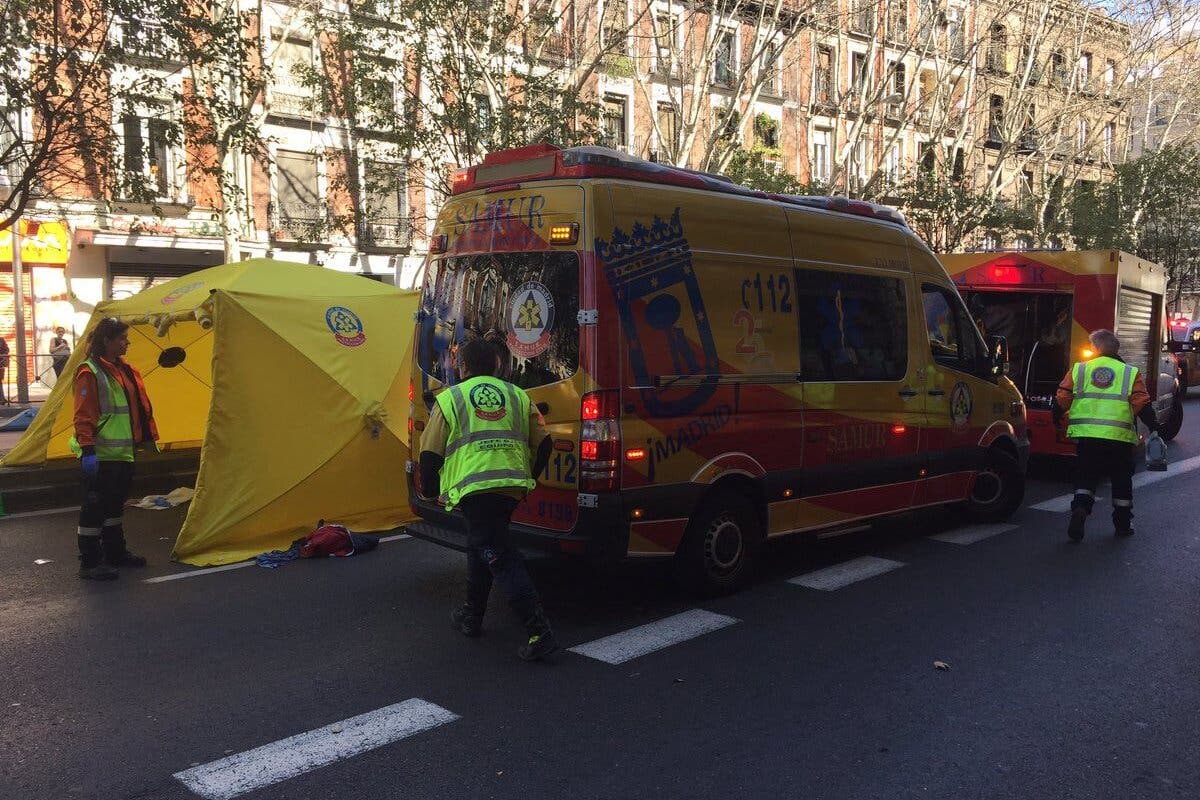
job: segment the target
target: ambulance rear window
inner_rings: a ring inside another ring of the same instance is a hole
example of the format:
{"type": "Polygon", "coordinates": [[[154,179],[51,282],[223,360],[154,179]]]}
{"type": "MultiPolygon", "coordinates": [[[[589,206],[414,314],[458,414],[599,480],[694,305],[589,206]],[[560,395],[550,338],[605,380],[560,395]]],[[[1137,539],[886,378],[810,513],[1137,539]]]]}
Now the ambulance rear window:
{"type": "Polygon", "coordinates": [[[579,268],[577,254],[570,252],[517,252],[448,256],[428,263],[418,317],[417,359],[420,367],[427,376],[445,384],[457,381],[453,366],[458,343],[481,336],[503,344],[501,351],[509,355],[501,376],[527,390],[571,377],[578,368],[579,332],[577,320],[579,268]]]}

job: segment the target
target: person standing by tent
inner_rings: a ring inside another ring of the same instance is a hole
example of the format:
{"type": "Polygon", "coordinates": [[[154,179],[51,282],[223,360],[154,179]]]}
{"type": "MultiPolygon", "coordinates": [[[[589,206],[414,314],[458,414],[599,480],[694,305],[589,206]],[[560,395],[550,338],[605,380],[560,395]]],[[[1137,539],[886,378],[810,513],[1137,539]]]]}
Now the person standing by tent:
{"type": "Polygon", "coordinates": [[[60,377],[69,359],[71,351],[71,347],[65,336],[65,327],[59,326],[55,330],[55,336],[51,339],[50,346],[50,352],[52,356],[52,368],[55,374],[56,379],[60,377]]]}
{"type": "Polygon", "coordinates": [[[81,564],[78,576],[83,579],[110,580],[119,577],[115,567],[143,567],[147,559],[128,551],[124,535],[121,515],[132,484],[135,447],[139,445],[155,445],[158,435],[149,398],[139,372],[123,358],[129,347],[128,324],[110,316],[99,321],[88,341],[89,358],[77,368],[74,379],[74,436],[69,445],[81,460],[84,492],[77,537],[81,564]]]}
{"type": "Polygon", "coordinates": [[[520,500],[537,485],[534,478],[545,466],[551,454],[551,439],[541,417],[524,390],[495,376],[502,366],[496,343],[474,338],[458,347],[457,366],[461,381],[440,392],[421,438],[420,473],[423,494],[444,497],[447,509],[459,507],[466,520],[468,536],[467,597],[463,606],[451,612],[453,627],[469,637],[479,637],[493,579],[498,582],[525,628],[529,639],[517,651],[522,660],[535,661],[555,651],[558,646],[520,552],[509,542],[510,519],[520,500]]]}

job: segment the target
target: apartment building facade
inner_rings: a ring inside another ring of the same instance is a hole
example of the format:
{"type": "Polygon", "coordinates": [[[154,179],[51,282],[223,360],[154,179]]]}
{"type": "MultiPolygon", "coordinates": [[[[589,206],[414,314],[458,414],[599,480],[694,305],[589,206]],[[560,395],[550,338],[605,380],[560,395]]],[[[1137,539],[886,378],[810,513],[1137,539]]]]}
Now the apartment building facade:
{"type": "MultiPolygon", "coordinates": [[[[1120,88],[1128,60],[1128,34],[1122,25],[1063,0],[1000,4],[959,0],[787,0],[771,14],[736,3],[743,13],[725,15],[666,0],[558,0],[541,9],[556,38],[546,74],[596,58],[581,91],[597,103],[601,142],[638,156],[719,171],[736,150],[750,150],[768,166],[835,193],[887,201],[918,170],[992,187],[998,197],[1029,203],[1063,181],[1102,180],[1128,130],[1120,88]]],[[[162,95],[115,99],[103,121],[114,142],[110,180],[85,171],[32,199],[25,219],[61,225],[67,246],[61,264],[30,264],[46,275],[28,286],[31,351],[40,353],[55,325],[81,331],[90,304],[237,257],[271,256],[411,285],[422,262],[424,233],[441,200],[432,177],[456,167],[449,153],[406,150],[394,134],[405,104],[432,105],[440,102],[414,77],[401,27],[390,24],[388,6],[323,8],[322,14],[366,15],[351,52],[302,5],[267,1],[251,19],[261,80],[243,97],[257,147],[214,156],[212,145],[178,132],[205,95],[197,65],[181,58],[161,22],[148,18],[115,21],[110,38],[122,51],[107,79],[114,87],[151,75],[162,95]],[[348,109],[340,96],[373,81],[373,107],[348,109]],[[368,78],[353,66],[364,59],[373,64],[368,78]],[[136,200],[123,190],[135,181],[143,190],[136,200]]],[[[1004,240],[985,230],[982,246],[1056,245],[1056,240],[1004,240]]],[[[478,114],[504,113],[481,105],[478,114]]]]}

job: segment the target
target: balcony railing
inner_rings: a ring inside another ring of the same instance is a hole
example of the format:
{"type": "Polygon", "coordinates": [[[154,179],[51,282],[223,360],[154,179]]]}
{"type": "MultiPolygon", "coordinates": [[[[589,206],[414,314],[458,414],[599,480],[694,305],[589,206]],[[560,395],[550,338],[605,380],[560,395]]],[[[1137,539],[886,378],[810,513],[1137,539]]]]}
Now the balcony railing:
{"type": "Polygon", "coordinates": [[[412,221],[406,218],[398,217],[372,217],[360,224],[358,232],[358,242],[361,247],[386,247],[403,248],[411,246],[413,231],[412,221]]]}
{"type": "Polygon", "coordinates": [[[270,88],[270,108],[272,112],[280,115],[306,118],[315,116],[316,104],[312,93],[308,88],[287,84],[279,83],[270,88]]]}
{"type": "Polygon", "coordinates": [[[172,39],[168,36],[164,26],[158,23],[137,20],[121,22],[119,26],[120,45],[126,56],[163,60],[169,60],[178,57],[178,49],[172,39]]]}
{"type": "Polygon", "coordinates": [[[273,238],[306,242],[317,242],[326,240],[328,232],[328,218],[324,206],[312,204],[296,202],[294,203],[282,203],[277,207],[272,204],[271,211],[273,238]]]}

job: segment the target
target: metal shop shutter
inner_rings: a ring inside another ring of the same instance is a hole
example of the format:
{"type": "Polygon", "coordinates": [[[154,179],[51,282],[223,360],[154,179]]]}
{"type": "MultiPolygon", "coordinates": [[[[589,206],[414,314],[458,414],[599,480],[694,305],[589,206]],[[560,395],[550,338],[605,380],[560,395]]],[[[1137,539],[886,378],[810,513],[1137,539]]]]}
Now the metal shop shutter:
{"type": "Polygon", "coordinates": [[[206,268],[206,265],[192,264],[169,264],[111,263],[110,268],[111,281],[109,299],[124,299],[146,289],[206,268]]]}
{"type": "Polygon", "coordinates": [[[1150,293],[1120,286],[1118,300],[1116,331],[1121,343],[1120,353],[1123,360],[1139,369],[1150,391],[1156,382],[1157,370],[1157,355],[1154,351],[1154,345],[1157,340],[1156,329],[1158,322],[1156,310],[1158,297],[1150,293]]]}

